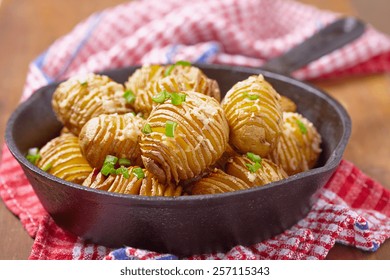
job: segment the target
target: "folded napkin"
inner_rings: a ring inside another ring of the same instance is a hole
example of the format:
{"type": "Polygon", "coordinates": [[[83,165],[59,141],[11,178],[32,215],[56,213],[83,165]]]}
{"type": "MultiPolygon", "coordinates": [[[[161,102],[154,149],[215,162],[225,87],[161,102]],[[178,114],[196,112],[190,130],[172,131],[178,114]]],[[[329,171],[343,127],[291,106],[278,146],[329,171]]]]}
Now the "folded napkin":
{"type": "MultiPolygon", "coordinates": [[[[320,10],[297,2],[277,0],[194,0],[190,1],[174,0],[152,0],[148,1],[134,1],[94,14],[78,25],[67,35],[57,40],[31,64],[22,99],[28,98],[36,89],[53,81],[61,80],[75,74],[146,63],[170,63],[182,59],[200,63],[215,63],[254,66],[260,66],[268,59],[283,53],[338,17],[335,13],[320,10]]],[[[343,161],[325,187],[319,191],[317,201],[307,216],[285,232],[268,240],[248,247],[236,246],[228,252],[194,256],[188,259],[323,259],[336,242],[374,252],[390,235],[390,192],[363,173],[350,162],[343,161]]],[[[36,239],[29,259],[176,259],[174,255],[156,253],[135,248],[110,248],[88,243],[57,226],[42,206],[18,164],[4,145],[0,170],[0,195],[9,209],[18,216],[29,234],[36,239]]],[[[328,78],[336,76],[390,71],[390,38],[369,27],[362,37],[350,44],[323,57],[292,74],[301,79],[328,78]]]]}

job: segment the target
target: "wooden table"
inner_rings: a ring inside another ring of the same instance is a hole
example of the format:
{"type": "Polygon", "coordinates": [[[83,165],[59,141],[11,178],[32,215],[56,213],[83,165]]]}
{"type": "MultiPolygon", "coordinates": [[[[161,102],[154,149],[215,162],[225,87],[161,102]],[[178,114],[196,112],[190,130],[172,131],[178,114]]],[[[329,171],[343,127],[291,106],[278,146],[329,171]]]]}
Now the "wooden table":
{"type": "MultiPolygon", "coordinates": [[[[0,0],[0,75],[1,79],[0,88],[0,135],[4,135],[5,124],[9,116],[17,105],[24,85],[29,63],[52,43],[57,38],[69,32],[75,24],[79,22],[93,12],[124,2],[123,0],[98,0],[90,1],[70,0],[66,1],[58,0],[36,0],[32,1],[0,0]]],[[[351,115],[353,125],[351,138],[345,153],[345,158],[353,162],[366,173],[374,178],[386,187],[390,189],[390,121],[390,74],[381,74],[343,79],[335,79],[315,84],[326,90],[343,104],[351,115]]],[[[9,212],[1,200],[0,205],[0,259],[28,259],[33,241],[24,230],[18,219],[9,212]]],[[[390,241],[387,241],[376,253],[367,253],[353,248],[337,245],[328,254],[328,259],[390,259],[390,241]]],[[[346,14],[356,14],[350,0],[334,0],[330,1],[312,0],[302,0],[302,2],[313,4],[317,6],[346,14]]]]}

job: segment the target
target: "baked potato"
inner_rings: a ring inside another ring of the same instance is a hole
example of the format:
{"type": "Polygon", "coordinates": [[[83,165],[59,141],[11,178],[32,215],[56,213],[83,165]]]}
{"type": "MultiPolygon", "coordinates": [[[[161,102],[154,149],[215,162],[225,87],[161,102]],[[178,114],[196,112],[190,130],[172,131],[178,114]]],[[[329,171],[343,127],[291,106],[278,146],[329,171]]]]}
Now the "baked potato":
{"type": "Polygon", "coordinates": [[[284,169],[288,175],[291,175],[308,170],[314,167],[321,152],[321,136],[318,132],[313,124],[299,113],[283,112],[283,120],[284,118],[282,134],[275,150],[270,153],[269,158],[284,169]]]}
{"type": "Polygon", "coordinates": [[[115,82],[107,76],[94,74],[89,74],[83,77],[73,77],[63,82],[58,86],[53,94],[52,103],[52,107],[59,121],[73,133],[77,136],[86,122],[92,118],[104,114],[110,114],[115,113],[122,114],[132,111],[124,96],[124,86],[115,82]]]}
{"type": "Polygon", "coordinates": [[[195,177],[203,172],[207,168],[214,164],[221,156],[226,149],[228,142],[229,130],[227,121],[223,111],[217,100],[213,98],[200,93],[189,91],[185,91],[178,93],[173,93],[172,98],[166,100],[155,108],[151,113],[145,124],[141,138],[140,144],[143,162],[147,170],[154,174],[161,183],[167,183],[172,182],[177,183],[181,180],[186,180],[195,177]]]}
{"type": "Polygon", "coordinates": [[[230,192],[240,190],[249,189],[250,186],[240,179],[234,176],[228,174],[217,168],[210,173],[206,176],[202,178],[191,186],[189,190],[191,195],[195,195],[214,194],[230,192]]]}
{"type": "Polygon", "coordinates": [[[257,186],[261,186],[266,184],[284,179],[288,177],[287,173],[279,166],[274,163],[268,159],[258,157],[258,161],[254,160],[257,155],[249,153],[246,155],[237,156],[233,157],[228,160],[226,166],[226,173],[233,176],[239,178],[251,187],[257,186]]]}
{"type": "Polygon", "coordinates": [[[282,130],[282,111],[280,103],[280,96],[264,78],[261,74],[258,76],[252,76],[245,80],[237,83],[228,91],[221,103],[227,118],[230,130],[230,143],[242,153],[251,152],[255,153],[263,157],[267,156],[276,145],[282,130]]]}
{"type": "Polygon", "coordinates": [[[108,115],[104,114],[90,119],[83,127],[79,135],[80,147],[83,154],[91,166],[95,168],[101,168],[107,155],[112,155],[121,158],[129,159],[132,165],[138,165],[142,164],[140,147],[139,146],[138,139],[141,134],[141,130],[145,122],[145,120],[130,113],[121,115],[115,114],[108,115]]]}
{"type": "Polygon", "coordinates": [[[47,172],[59,178],[78,184],[82,183],[92,170],[92,168],[82,154],[80,149],[78,137],[70,133],[64,133],[53,139],[44,145],[39,152],[40,158],[37,162],[37,166],[47,172]]]}
{"type": "Polygon", "coordinates": [[[84,181],[82,185],[92,188],[116,193],[136,195],[151,196],[167,196],[171,197],[180,196],[182,193],[182,188],[179,186],[175,186],[171,184],[167,185],[162,184],[150,173],[148,171],[137,166],[125,167],[126,173],[110,174],[107,176],[103,175],[98,169],[94,169],[84,181]]]}

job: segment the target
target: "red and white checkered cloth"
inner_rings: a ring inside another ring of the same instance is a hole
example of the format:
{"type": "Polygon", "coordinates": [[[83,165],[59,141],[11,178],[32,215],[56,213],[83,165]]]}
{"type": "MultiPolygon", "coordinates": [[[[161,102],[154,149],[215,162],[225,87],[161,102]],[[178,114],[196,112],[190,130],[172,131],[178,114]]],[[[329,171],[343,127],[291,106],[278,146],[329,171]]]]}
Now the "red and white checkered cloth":
{"type": "MultiPolygon", "coordinates": [[[[28,98],[36,89],[53,81],[57,81],[78,73],[96,71],[143,63],[169,63],[183,59],[201,63],[219,63],[252,66],[259,66],[266,60],[284,52],[339,16],[297,2],[278,0],[193,0],[189,1],[175,0],[151,0],[147,1],[134,1],[94,14],[74,28],[72,32],[58,40],[31,64],[22,100],[28,98]]],[[[343,160],[336,172],[319,194],[319,199],[306,217],[290,229],[271,239],[249,247],[236,246],[228,252],[191,257],[190,259],[323,259],[336,242],[351,245],[367,251],[375,251],[390,235],[390,192],[357,169],[352,163],[343,160]]],[[[23,172],[6,147],[4,147],[0,169],[0,195],[9,209],[18,216],[29,234],[36,239],[29,259],[175,259],[170,255],[163,255],[134,248],[108,248],[94,244],[90,244],[58,227],[43,208],[23,172]]],[[[362,37],[350,44],[325,56],[292,74],[297,78],[307,79],[390,71],[390,38],[369,27],[362,37]]]]}

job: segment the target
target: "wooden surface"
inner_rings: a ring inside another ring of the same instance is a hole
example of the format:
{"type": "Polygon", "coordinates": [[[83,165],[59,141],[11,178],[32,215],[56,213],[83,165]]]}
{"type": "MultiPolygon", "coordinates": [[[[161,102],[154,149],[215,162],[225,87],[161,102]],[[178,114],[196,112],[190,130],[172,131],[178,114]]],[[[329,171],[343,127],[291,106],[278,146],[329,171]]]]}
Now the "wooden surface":
{"type": "MultiPolygon", "coordinates": [[[[5,124],[9,116],[17,105],[24,85],[29,63],[59,37],[67,33],[79,22],[93,12],[124,2],[123,0],[97,0],[91,1],[69,0],[36,0],[32,1],[0,0],[0,119],[0,143],[3,139],[5,124]]],[[[361,169],[386,187],[390,188],[390,124],[390,74],[380,74],[368,76],[325,81],[315,84],[327,91],[341,102],[346,108],[351,116],[353,125],[351,138],[345,153],[345,158],[353,162],[361,169]]],[[[2,201],[0,201],[0,259],[28,259],[33,241],[24,230],[19,220],[8,211],[2,201]]],[[[390,259],[390,241],[380,247],[376,253],[369,253],[337,244],[328,255],[328,259],[390,259]]],[[[330,1],[314,0],[301,0],[304,2],[341,13],[361,16],[362,11],[355,8],[352,0],[334,0],[330,1]]]]}

